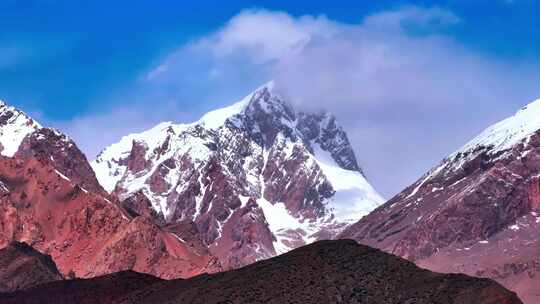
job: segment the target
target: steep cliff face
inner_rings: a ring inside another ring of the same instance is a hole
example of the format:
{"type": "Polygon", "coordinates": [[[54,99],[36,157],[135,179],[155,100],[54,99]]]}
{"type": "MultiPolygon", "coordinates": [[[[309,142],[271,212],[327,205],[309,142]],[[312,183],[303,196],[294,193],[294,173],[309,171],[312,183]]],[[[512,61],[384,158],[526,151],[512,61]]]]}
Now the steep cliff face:
{"type": "Polygon", "coordinates": [[[362,243],[377,247],[415,261],[419,265],[440,272],[462,272],[477,276],[493,278],[518,293],[526,303],[537,303],[540,299],[537,291],[540,284],[540,239],[539,235],[540,221],[540,99],[519,111],[513,116],[490,127],[427,173],[419,180],[369,215],[344,231],[340,237],[353,238],[362,243]]]}
{"type": "Polygon", "coordinates": [[[174,232],[165,227],[155,225],[152,218],[129,213],[121,208],[120,203],[113,197],[108,195],[99,184],[86,158],[68,137],[53,129],[43,128],[21,111],[0,103],[0,142],[2,148],[0,158],[0,249],[15,241],[22,241],[51,256],[64,277],[90,277],[130,269],[153,274],[165,278],[188,277],[202,272],[219,270],[220,266],[196,237],[189,241],[182,240],[183,232],[178,226],[174,232]]]}
{"type": "Polygon", "coordinates": [[[127,208],[139,213],[150,214],[161,225],[187,220],[195,221],[203,241],[217,255],[226,267],[236,267],[275,255],[318,239],[333,237],[353,220],[365,215],[383,201],[365,179],[345,133],[337,124],[333,116],[327,113],[310,114],[299,112],[275,92],[270,82],[229,107],[209,112],[198,121],[190,124],[163,123],[145,132],[124,137],[120,142],[105,149],[92,164],[99,180],[106,190],[117,195],[127,208]]]}

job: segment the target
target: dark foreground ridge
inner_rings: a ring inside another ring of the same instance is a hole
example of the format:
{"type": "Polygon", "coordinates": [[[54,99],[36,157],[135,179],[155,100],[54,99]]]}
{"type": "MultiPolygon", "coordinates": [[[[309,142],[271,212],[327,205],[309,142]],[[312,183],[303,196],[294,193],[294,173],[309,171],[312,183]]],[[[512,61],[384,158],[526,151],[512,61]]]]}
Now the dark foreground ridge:
{"type": "Polygon", "coordinates": [[[475,278],[460,274],[440,274],[418,268],[412,263],[400,258],[366,246],[360,245],[351,240],[317,242],[271,259],[259,262],[237,270],[209,275],[205,274],[186,280],[165,281],[143,274],[132,272],[123,272],[92,279],[52,282],[30,289],[0,296],[0,303],[79,303],[283,303],[411,303],[507,304],[522,303],[516,295],[492,280],[475,278]]]}
{"type": "Polygon", "coordinates": [[[63,279],[51,257],[40,253],[27,244],[18,242],[13,242],[6,247],[0,250],[0,292],[11,292],[16,290],[29,288],[40,284],[63,279]]]}

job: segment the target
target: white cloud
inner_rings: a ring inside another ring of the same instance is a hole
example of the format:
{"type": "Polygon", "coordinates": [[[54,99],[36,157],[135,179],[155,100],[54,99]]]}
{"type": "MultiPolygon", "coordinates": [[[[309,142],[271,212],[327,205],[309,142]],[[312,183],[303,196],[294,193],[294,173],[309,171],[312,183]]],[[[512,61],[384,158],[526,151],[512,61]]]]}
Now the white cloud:
{"type": "Polygon", "coordinates": [[[168,66],[165,64],[161,64],[156,68],[148,73],[146,78],[148,79],[146,80],[151,80],[158,76],[158,75],[163,73],[167,71],[168,70],[168,66]]]}
{"type": "Polygon", "coordinates": [[[336,24],[328,20],[323,16],[318,17],[304,16],[296,19],[285,13],[262,10],[247,10],[232,18],[225,27],[209,37],[202,39],[192,46],[196,49],[209,48],[214,55],[222,58],[238,52],[243,52],[249,55],[251,59],[258,63],[262,63],[279,59],[291,53],[301,52],[314,36],[330,37],[338,30],[336,24]]]}
{"type": "Polygon", "coordinates": [[[409,6],[396,10],[386,11],[366,17],[363,23],[364,26],[373,28],[391,30],[401,30],[408,25],[420,26],[421,27],[428,27],[432,30],[441,26],[451,25],[459,22],[461,20],[450,11],[439,8],[440,7],[423,8],[415,6],[409,6]]]}
{"type": "MultiPolygon", "coordinates": [[[[385,11],[368,16],[356,24],[347,24],[331,20],[323,16],[306,16],[294,17],[286,13],[263,10],[246,10],[234,17],[221,28],[205,37],[187,44],[171,54],[156,68],[143,76],[134,90],[151,106],[158,100],[174,100],[180,104],[197,100],[209,107],[224,105],[269,79],[274,79],[278,87],[301,107],[308,109],[325,108],[335,113],[348,131],[361,163],[377,189],[387,196],[400,190],[443,157],[458,147],[490,123],[512,113],[526,102],[540,96],[538,67],[514,62],[499,61],[467,48],[445,34],[446,30],[461,20],[451,12],[437,7],[429,8],[409,6],[400,9],[385,11]]],[[[204,107],[183,111],[197,117],[204,107]]]]}

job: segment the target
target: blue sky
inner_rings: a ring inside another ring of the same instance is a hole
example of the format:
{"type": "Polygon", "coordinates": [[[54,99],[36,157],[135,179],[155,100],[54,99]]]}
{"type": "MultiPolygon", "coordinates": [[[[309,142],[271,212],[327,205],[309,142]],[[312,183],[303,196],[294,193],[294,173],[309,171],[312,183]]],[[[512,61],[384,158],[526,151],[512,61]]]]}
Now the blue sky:
{"type": "MultiPolygon", "coordinates": [[[[184,1],[117,1],[111,6],[108,1],[17,1],[5,0],[0,3],[0,50],[11,49],[13,54],[0,61],[0,88],[3,98],[22,107],[41,112],[52,119],[66,119],[89,110],[97,104],[105,103],[109,92],[123,86],[128,86],[137,77],[139,72],[151,66],[170,51],[183,43],[220,27],[241,10],[247,8],[262,8],[285,11],[293,15],[325,15],[332,19],[348,23],[358,22],[363,16],[378,11],[412,3],[405,1],[340,1],[338,5],[329,5],[328,1],[192,1],[188,4],[184,1]]],[[[473,48],[477,48],[487,56],[502,56],[517,60],[528,58],[537,61],[540,53],[540,2],[531,0],[497,1],[420,1],[413,4],[428,6],[435,5],[450,9],[466,21],[449,31],[452,36],[473,48]]]]}
{"type": "Polygon", "coordinates": [[[399,190],[488,124],[510,114],[529,101],[540,96],[537,68],[540,62],[540,1],[531,0],[451,1],[201,1],[117,1],[30,1],[2,0],[0,8],[0,98],[28,112],[46,124],[59,127],[74,137],[91,159],[104,146],[113,142],[127,132],[142,130],[161,120],[192,120],[206,110],[230,103],[269,78],[277,78],[290,86],[285,90],[302,106],[310,108],[314,104],[322,104],[337,115],[351,134],[360,160],[377,188],[387,196],[399,190]],[[394,62],[397,73],[368,73],[355,80],[384,85],[379,91],[364,95],[356,91],[360,85],[347,81],[359,73],[353,69],[387,69],[387,62],[394,62]],[[278,36],[261,42],[256,34],[273,25],[280,31],[278,36]],[[426,89],[419,98],[409,87],[401,87],[394,96],[384,90],[411,80],[414,91],[426,89]],[[320,92],[307,92],[304,88],[317,81],[335,84],[320,92]],[[306,35],[310,42],[302,45],[302,61],[291,49],[290,43],[302,42],[306,35]],[[322,63],[319,70],[311,67],[320,63],[323,54],[335,54],[337,59],[322,63]],[[305,74],[323,75],[307,83],[300,81],[305,74]],[[234,35],[253,36],[253,40],[237,41],[234,35]],[[391,51],[373,59],[373,54],[381,48],[391,51]],[[369,61],[381,59],[379,65],[367,65],[356,58],[369,61]],[[387,172],[393,168],[404,174],[391,178],[387,172]],[[245,32],[233,27],[239,24],[256,30],[245,32]],[[399,158],[391,150],[404,150],[399,158]],[[389,21],[398,20],[398,25],[387,25],[389,21]],[[329,99],[336,91],[341,96],[329,99]],[[443,113],[446,119],[435,118],[443,113]]]}

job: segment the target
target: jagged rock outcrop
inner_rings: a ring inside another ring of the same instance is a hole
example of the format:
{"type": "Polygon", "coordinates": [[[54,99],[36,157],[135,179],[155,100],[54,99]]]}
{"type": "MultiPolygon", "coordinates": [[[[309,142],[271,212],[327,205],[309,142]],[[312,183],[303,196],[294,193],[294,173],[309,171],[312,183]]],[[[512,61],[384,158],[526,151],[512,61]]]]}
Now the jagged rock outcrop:
{"type": "Polygon", "coordinates": [[[143,133],[130,135],[104,150],[92,164],[99,180],[106,190],[118,196],[125,207],[135,213],[151,215],[160,226],[187,220],[195,222],[203,242],[220,260],[225,268],[234,268],[287,251],[315,240],[333,237],[353,220],[365,215],[383,201],[365,179],[346,135],[333,116],[327,113],[308,114],[297,110],[277,93],[271,83],[260,88],[232,106],[207,113],[199,121],[189,124],[163,123],[143,133]]]}
{"type": "Polygon", "coordinates": [[[538,292],[540,285],[540,185],[540,99],[519,111],[513,116],[490,127],[477,137],[446,159],[416,182],[341,234],[342,238],[353,238],[364,244],[380,248],[416,262],[420,266],[441,272],[461,272],[476,276],[493,278],[518,294],[525,303],[537,303],[540,299],[538,292]]]}

